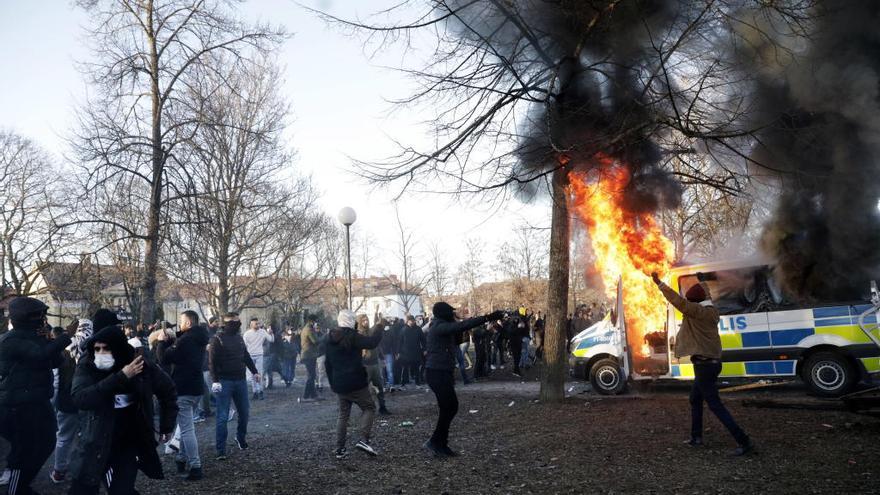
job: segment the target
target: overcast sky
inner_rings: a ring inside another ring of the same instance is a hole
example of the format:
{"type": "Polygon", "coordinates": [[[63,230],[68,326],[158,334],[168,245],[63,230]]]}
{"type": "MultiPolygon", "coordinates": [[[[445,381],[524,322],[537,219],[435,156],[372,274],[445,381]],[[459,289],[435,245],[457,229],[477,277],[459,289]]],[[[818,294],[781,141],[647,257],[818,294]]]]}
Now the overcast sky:
{"type": "MultiPolygon", "coordinates": [[[[400,73],[379,66],[407,62],[397,47],[368,60],[360,40],[347,37],[335,28],[331,28],[289,0],[251,0],[242,4],[242,16],[283,24],[294,36],[283,46],[279,59],[286,69],[285,91],[295,115],[287,137],[299,155],[295,164],[298,173],[311,175],[321,193],[321,207],[334,217],[342,206],[351,206],[359,213],[354,229],[374,235],[383,249],[372,271],[377,274],[395,270],[392,253],[395,224],[392,201],[397,191],[375,191],[353,175],[350,156],[372,159],[394,155],[396,149],[390,137],[411,145],[431,140],[424,127],[417,125],[431,110],[391,113],[388,100],[409,95],[414,85],[400,73]]],[[[65,153],[64,136],[69,133],[74,102],[81,101],[85,86],[73,63],[89,56],[82,43],[83,27],[90,21],[85,13],[65,0],[45,1],[0,1],[0,67],[4,67],[0,95],[0,127],[10,128],[31,138],[59,157],[65,153]]],[[[419,232],[423,253],[433,241],[441,243],[452,267],[462,262],[464,239],[477,236],[486,242],[485,263],[490,265],[502,240],[517,224],[549,225],[549,209],[546,205],[530,206],[510,201],[500,213],[474,200],[452,201],[443,196],[405,196],[400,204],[404,223],[419,232]]],[[[341,17],[365,16],[398,1],[394,0],[305,0],[301,3],[325,10],[341,17]]]]}

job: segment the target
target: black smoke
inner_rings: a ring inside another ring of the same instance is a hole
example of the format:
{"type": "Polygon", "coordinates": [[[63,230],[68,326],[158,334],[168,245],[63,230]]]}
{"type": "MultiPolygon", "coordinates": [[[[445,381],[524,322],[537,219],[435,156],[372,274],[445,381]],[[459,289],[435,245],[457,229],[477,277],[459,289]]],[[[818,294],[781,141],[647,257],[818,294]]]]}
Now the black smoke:
{"type": "MultiPolygon", "coordinates": [[[[810,12],[809,36],[802,37],[782,29],[764,29],[777,34],[777,38],[742,45],[741,57],[757,76],[754,91],[755,106],[760,112],[756,122],[764,126],[752,155],[755,161],[776,173],[781,191],[773,218],[764,228],[761,248],[777,260],[777,274],[790,294],[801,300],[854,300],[867,291],[867,281],[880,275],[880,210],[880,63],[880,2],[857,0],[825,0],[810,12]]],[[[745,38],[761,39],[759,34],[747,32],[745,38]]]]}
{"type": "MultiPolygon", "coordinates": [[[[554,78],[554,96],[543,102],[532,103],[524,124],[520,125],[516,155],[518,164],[512,173],[517,177],[529,179],[558,167],[561,155],[570,158],[569,169],[594,170],[613,160],[627,165],[633,179],[626,191],[626,207],[639,212],[678,206],[681,195],[681,184],[661,166],[661,149],[652,138],[660,127],[656,106],[645,94],[645,68],[656,67],[656,52],[651,49],[649,33],[666,33],[681,21],[681,2],[664,0],[631,0],[622,2],[606,0],[507,0],[500,2],[486,1],[462,10],[458,35],[479,45],[487,40],[522,74],[554,78]],[[540,50],[525,40],[521,28],[508,16],[511,11],[523,19],[540,50]]],[[[522,195],[528,197],[535,195],[539,181],[522,184],[522,195]]],[[[469,2],[459,0],[447,3],[454,9],[469,2]]],[[[540,98],[540,93],[528,96],[540,98]]]]}

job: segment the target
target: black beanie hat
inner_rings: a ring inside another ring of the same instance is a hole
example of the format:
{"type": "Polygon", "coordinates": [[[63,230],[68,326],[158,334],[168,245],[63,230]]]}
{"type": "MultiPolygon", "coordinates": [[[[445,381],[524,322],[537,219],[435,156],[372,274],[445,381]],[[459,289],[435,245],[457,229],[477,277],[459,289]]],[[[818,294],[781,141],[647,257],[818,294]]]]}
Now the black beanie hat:
{"type": "Polygon", "coordinates": [[[434,304],[432,310],[434,317],[447,321],[454,321],[454,308],[446,302],[441,301],[434,304]]]}
{"type": "Polygon", "coordinates": [[[108,309],[103,308],[98,310],[97,310],[92,318],[93,328],[96,332],[111,326],[120,324],[121,322],[116,314],[112,311],[108,309]]]}

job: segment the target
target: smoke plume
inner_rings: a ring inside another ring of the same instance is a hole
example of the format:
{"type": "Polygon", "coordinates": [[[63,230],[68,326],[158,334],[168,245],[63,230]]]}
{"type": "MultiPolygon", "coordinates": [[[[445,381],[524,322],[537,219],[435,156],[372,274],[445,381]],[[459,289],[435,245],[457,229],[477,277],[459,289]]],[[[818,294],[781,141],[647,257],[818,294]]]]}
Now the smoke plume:
{"type": "Polygon", "coordinates": [[[757,76],[754,92],[761,123],[771,123],[759,133],[759,144],[751,155],[757,162],[777,171],[782,192],[772,220],[765,226],[761,248],[777,259],[777,272],[785,288],[799,299],[845,300],[857,298],[867,290],[866,280],[878,277],[880,264],[880,174],[880,29],[880,2],[856,0],[825,0],[813,13],[813,24],[805,44],[790,43],[796,36],[777,30],[781,37],[771,42],[758,42],[758,32],[745,33],[745,39],[753,38],[741,55],[757,76]]]}
{"type": "MultiPolygon", "coordinates": [[[[484,39],[491,39],[494,47],[501,47],[503,56],[525,50],[525,54],[507,58],[520,63],[514,68],[524,74],[534,73],[535,64],[548,65],[547,60],[562,61],[559,72],[548,70],[542,76],[554,75],[556,96],[547,104],[536,103],[532,105],[526,120],[519,130],[518,167],[513,173],[518,177],[532,177],[558,167],[561,155],[571,160],[569,167],[586,171],[600,169],[603,163],[617,161],[629,167],[632,179],[626,192],[626,206],[637,212],[678,206],[682,189],[678,181],[659,166],[661,151],[651,137],[656,128],[656,109],[646,99],[642,72],[657,55],[650,51],[649,32],[666,32],[674,22],[679,22],[679,3],[660,0],[600,1],[572,1],[520,0],[499,2],[478,2],[478,7],[464,8],[459,36],[479,43],[484,39]],[[528,23],[528,28],[541,47],[542,54],[525,40],[522,31],[508,16],[508,12],[515,12],[528,23]]],[[[530,182],[522,186],[521,196],[532,197],[539,182],[530,182]]],[[[452,3],[453,8],[468,3],[461,0],[452,3]]]]}

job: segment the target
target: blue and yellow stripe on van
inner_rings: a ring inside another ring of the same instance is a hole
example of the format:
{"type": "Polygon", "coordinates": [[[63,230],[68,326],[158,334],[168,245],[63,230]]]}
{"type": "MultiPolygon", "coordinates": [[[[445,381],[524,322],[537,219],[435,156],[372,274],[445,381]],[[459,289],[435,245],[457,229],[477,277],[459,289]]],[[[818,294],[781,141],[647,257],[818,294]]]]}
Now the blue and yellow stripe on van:
{"type": "MultiPolygon", "coordinates": [[[[859,315],[872,307],[868,305],[854,306],[835,306],[773,313],[769,318],[766,313],[755,313],[747,315],[725,315],[719,324],[719,336],[721,341],[723,366],[721,376],[728,377],[791,376],[795,374],[797,361],[807,348],[828,339],[812,339],[803,345],[804,340],[814,336],[834,336],[833,342],[859,361],[868,373],[880,373],[880,350],[859,326],[859,315]]],[[[693,365],[686,363],[671,365],[671,377],[683,379],[693,378],[693,365]]],[[[864,323],[873,327],[877,326],[877,319],[873,315],[865,318],[864,323]]],[[[873,334],[880,337],[880,329],[874,328],[873,334]]],[[[675,316],[680,324],[680,314],[676,311],[675,316]]]]}

